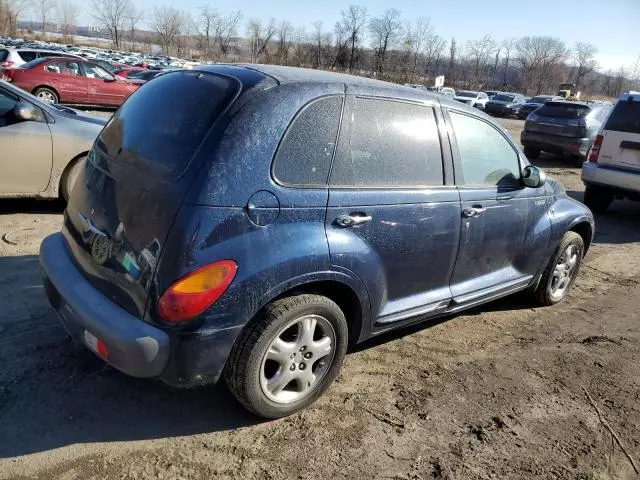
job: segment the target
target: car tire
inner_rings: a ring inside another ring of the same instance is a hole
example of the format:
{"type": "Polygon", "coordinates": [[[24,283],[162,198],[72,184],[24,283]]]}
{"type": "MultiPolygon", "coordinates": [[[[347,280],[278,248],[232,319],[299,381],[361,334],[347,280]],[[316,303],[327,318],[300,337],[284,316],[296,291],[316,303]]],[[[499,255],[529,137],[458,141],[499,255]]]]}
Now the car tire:
{"type": "Polygon", "coordinates": [[[45,103],[53,104],[57,104],[60,100],[58,94],[52,89],[45,87],[41,87],[34,90],[33,94],[45,103]]]}
{"type": "Polygon", "coordinates": [[[258,416],[270,419],[281,418],[308,407],[322,395],[338,375],[346,353],[349,338],[347,322],[343,312],[336,303],[326,297],[312,294],[301,294],[277,300],[265,307],[243,331],[233,347],[224,372],[225,380],[230,390],[242,405],[258,416]]]}
{"type": "Polygon", "coordinates": [[[528,159],[533,160],[538,158],[541,152],[539,149],[537,149],[529,147],[524,147],[524,151],[525,155],[528,159]]]}
{"type": "Polygon", "coordinates": [[[563,237],[559,245],[555,251],[535,288],[530,292],[536,304],[543,306],[549,306],[557,303],[565,299],[579,272],[584,254],[584,242],[581,236],[575,232],[569,231],[563,237]]]}
{"type": "Polygon", "coordinates": [[[86,162],[86,157],[82,157],[70,163],[67,167],[61,178],[60,193],[64,201],[68,203],[73,188],[86,162]]]}
{"type": "Polygon", "coordinates": [[[605,213],[613,201],[614,199],[614,193],[610,190],[604,188],[591,185],[587,185],[585,188],[584,197],[584,204],[588,207],[595,213],[605,213]]]}

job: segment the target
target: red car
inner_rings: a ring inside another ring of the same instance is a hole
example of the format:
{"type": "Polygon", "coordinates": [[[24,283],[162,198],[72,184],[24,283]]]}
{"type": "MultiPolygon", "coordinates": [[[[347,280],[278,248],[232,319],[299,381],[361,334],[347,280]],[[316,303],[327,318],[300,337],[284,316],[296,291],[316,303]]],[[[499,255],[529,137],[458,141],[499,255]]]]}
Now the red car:
{"type": "Polygon", "coordinates": [[[113,71],[116,75],[122,77],[126,78],[130,78],[134,75],[140,73],[148,71],[147,69],[142,68],[138,67],[134,67],[124,66],[113,71]]]}
{"type": "Polygon", "coordinates": [[[33,94],[46,103],[84,104],[106,106],[120,106],[139,86],[111,74],[98,65],[89,61],[72,58],[57,57],[53,58],[40,58],[27,63],[20,68],[4,70],[4,79],[11,82],[18,87],[33,94]]]}

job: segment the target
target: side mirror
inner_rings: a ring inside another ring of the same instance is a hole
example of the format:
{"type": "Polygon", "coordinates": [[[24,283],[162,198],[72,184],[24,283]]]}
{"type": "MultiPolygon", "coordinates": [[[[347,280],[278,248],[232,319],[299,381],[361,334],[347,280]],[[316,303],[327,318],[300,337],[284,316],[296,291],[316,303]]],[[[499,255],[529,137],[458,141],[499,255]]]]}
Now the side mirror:
{"type": "Polygon", "coordinates": [[[30,103],[26,102],[18,102],[14,108],[14,115],[18,120],[23,121],[27,121],[44,122],[45,118],[43,113],[41,109],[30,103]]]}
{"type": "Polygon", "coordinates": [[[546,175],[543,170],[531,165],[527,165],[522,172],[522,181],[525,186],[531,188],[537,188],[541,187],[545,184],[546,180],[546,175]]]}

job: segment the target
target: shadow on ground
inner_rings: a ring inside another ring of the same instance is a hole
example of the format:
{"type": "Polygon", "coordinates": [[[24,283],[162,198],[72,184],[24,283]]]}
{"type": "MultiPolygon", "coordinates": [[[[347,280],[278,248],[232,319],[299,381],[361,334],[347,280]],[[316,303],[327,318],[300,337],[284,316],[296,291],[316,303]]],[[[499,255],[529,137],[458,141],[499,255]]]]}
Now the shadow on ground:
{"type": "Polygon", "coordinates": [[[60,213],[64,212],[65,205],[64,201],[57,199],[48,200],[38,199],[0,199],[0,215],[4,214],[25,213],[39,214],[60,213]]]}

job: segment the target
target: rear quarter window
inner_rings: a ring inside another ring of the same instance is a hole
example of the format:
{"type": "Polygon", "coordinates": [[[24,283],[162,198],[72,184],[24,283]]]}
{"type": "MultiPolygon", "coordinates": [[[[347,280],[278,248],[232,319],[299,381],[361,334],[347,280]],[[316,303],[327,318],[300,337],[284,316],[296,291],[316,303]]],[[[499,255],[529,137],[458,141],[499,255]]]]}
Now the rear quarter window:
{"type": "Polygon", "coordinates": [[[177,176],[184,170],[211,128],[220,115],[232,101],[240,86],[237,80],[215,74],[190,71],[182,71],[163,75],[144,85],[129,98],[107,124],[98,138],[97,147],[114,159],[144,168],[151,167],[154,171],[166,176],[177,176]]]}
{"type": "Polygon", "coordinates": [[[640,134],[640,101],[621,101],[617,103],[607,121],[605,126],[605,130],[617,131],[622,132],[640,134]]]}
{"type": "Polygon", "coordinates": [[[5,62],[9,54],[8,50],[4,49],[5,50],[0,50],[0,62],[5,62]]]}
{"type": "Polygon", "coordinates": [[[275,157],[273,167],[273,176],[279,182],[287,185],[304,186],[326,186],[332,158],[335,149],[342,110],[343,98],[335,96],[322,98],[314,101],[302,109],[293,120],[282,140],[275,157]]]}

